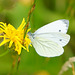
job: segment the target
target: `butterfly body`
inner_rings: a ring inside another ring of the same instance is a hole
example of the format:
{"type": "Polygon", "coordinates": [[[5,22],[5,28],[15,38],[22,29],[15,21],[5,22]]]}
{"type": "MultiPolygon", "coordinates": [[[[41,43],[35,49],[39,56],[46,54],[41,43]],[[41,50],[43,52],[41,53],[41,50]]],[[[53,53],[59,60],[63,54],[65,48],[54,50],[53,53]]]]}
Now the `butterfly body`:
{"type": "Polygon", "coordinates": [[[28,33],[30,40],[31,38],[32,44],[38,54],[45,57],[50,57],[61,56],[59,55],[63,54],[64,50],[63,47],[69,42],[70,38],[71,37],[67,34],[66,34],[68,29],[69,23],[69,22],[70,21],[66,20],[62,19],[64,20],[58,20],[48,24],[40,28],[36,31],[33,33],[28,32],[30,33],[28,33]]]}

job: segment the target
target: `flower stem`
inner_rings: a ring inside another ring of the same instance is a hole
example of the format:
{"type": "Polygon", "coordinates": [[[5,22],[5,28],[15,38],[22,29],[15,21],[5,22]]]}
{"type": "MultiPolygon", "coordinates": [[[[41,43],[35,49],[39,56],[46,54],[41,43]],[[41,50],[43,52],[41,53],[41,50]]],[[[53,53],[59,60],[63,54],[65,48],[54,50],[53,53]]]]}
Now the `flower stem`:
{"type": "Polygon", "coordinates": [[[1,54],[0,53],[0,57],[4,56],[5,55],[10,51],[8,49],[7,51],[1,54]]]}
{"type": "Polygon", "coordinates": [[[11,71],[9,74],[9,75],[13,75],[15,66],[16,64],[16,60],[17,56],[15,55],[12,56],[13,60],[11,71]]]}
{"type": "Polygon", "coordinates": [[[20,63],[21,57],[19,55],[17,65],[17,70],[18,68],[20,63]]]}
{"type": "Polygon", "coordinates": [[[35,8],[35,4],[36,0],[35,0],[33,5],[32,6],[32,7],[29,12],[28,15],[27,20],[27,24],[25,26],[24,31],[25,35],[24,33],[24,38],[25,38],[27,30],[29,26],[30,19],[31,15],[35,8]]]}
{"type": "MultiPolygon", "coordinates": [[[[35,9],[35,2],[36,0],[34,1],[34,4],[32,6],[28,14],[28,17],[27,17],[27,24],[25,25],[25,28],[24,28],[24,39],[25,39],[26,33],[29,26],[30,17],[31,17],[31,15],[34,9],[35,9]]],[[[19,55],[19,57],[18,57],[18,62],[17,62],[17,71],[16,71],[16,75],[17,75],[18,72],[19,64],[20,64],[21,56],[22,55],[22,51],[21,54],[19,55]]],[[[23,42],[24,45],[24,42],[23,42]]],[[[23,51],[23,50],[22,50],[23,51]]]]}

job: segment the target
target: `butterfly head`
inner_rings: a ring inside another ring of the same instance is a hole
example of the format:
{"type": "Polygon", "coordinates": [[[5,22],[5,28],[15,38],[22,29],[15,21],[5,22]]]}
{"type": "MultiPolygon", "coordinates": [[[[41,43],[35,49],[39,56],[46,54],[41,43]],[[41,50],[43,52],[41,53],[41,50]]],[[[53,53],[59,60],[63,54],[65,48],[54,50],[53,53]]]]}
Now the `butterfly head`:
{"type": "Polygon", "coordinates": [[[34,34],[30,32],[28,32],[28,35],[31,41],[34,39],[34,34]]]}

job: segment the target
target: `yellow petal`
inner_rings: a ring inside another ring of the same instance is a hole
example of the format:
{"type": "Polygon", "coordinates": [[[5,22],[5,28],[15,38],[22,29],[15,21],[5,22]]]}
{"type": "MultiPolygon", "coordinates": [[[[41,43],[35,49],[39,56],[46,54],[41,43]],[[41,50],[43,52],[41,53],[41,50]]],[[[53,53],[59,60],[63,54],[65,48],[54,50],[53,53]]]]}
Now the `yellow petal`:
{"type": "Polygon", "coordinates": [[[10,41],[11,40],[5,40],[1,42],[0,45],[1,46],[10,41]]]}
{"type": "Polygon", "coordinates": [[[0,31],[4,32],[5,31],[1,28],[0,27],[0,31]]]}
{"type": "Polygon", "coordinates": [[[15,43],[15,51],[19,50],[18,49],[18,46],[16,42],[15,43]]]}
{"type": "Polygon", "coordinates": [[[6,28],[6,23],[4,25],[6,28]]]}
{"type": "Polygon", "coordinates": [[[4,32],[0,30],[0,34],[4,32]]]}
{"type": "Polygon", "coordinates": [[[31,43],[30,46],[32,47],[31,43]]]}
{"type": "Polygon", "coordinates": [[[26,48],[18,41],[17,41],[20,46],[26,50],[26,48]]]}
{"type": "Polygon", "coordinates": [[[4,29],[5,29],[5,27],[1,25],[0,26],[1,27],[4,29]]]}
{"type": "Polygon", "coordinates": [[[20,46],[18,52],[17,50],[19,56],[21,53],[21,48],[20,46]]]}
{"type": "Polygon", "coordinates": [[[21,46],[17,44],[19,43],[15,42],[15,52],[16,50],[19,56],[21,52],[21,46]]]}
{"type": "Polygon", "coordinates": [[[22,45],[21,44],[22,48],[24,48],[26,51],[26,48],[22,45]]]}
{"type": "Polygon", "coordinates": [[[17,39],[16,41],[18,42],[15,42],[15,48],[16,46],[15,51],[19,52],[18,53],[19,55],[21,52],[21,48],[24,48],[26,51],[26,49],[17,39]]]}
{"type": "Polygon", "coordinates": [[[15,37],[16,39],[20,41],[23,41],[21,39],[16,36],[15,37]]]}
{"type": "Polygon", "coordinates": [[[12,45],[13,43],[13,41],[10,41],[9,45],[9,49],[12,45]]]}
{"type": "Polygon", "coordinates": [[[28,45],[26,46],[27,52],[29,52],[28,45]]]}
{"type": "Polygon", "coordinates": [[[30,27],[27,31],[27,34],[31,29],[30,27]]]}
{"type": "Polygon", "coordinates": [[[23,18],[23,20],[21,24],[18,28],[18,30],[22,30],[26,23],[25,20],[25,18],[23,18]]]}
{"type": "Polygon", "coordinates": [[[0,36],[0,37],[4,37],[5,36],[0,36]]]}
{"type": "Polygon", "coordinates": [[[6,28],[6,23],[0,22],[0,24],[4,25],[6,28]]]}

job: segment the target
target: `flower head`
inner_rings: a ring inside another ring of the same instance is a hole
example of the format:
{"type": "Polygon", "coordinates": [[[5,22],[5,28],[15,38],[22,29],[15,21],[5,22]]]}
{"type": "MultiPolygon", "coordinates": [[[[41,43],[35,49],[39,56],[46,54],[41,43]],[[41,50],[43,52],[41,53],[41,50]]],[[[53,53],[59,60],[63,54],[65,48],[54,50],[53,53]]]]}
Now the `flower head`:
{"type": "MultiPolygon", "coordinates": [[[[16,29],[10,24],[7,25],[6,23],[0,22],[0,33],[5,33],[2,35],[0,35],[0,37],[3,37],[3,40],[0,44],[0,46],[4,45],[5,43],[9,42],[9,49],[12,45],[13,43],[15,45],[15,49],[14,50],[18,52],[19,55],[21,52],[22,47],[23,48],[28,51],[30,50],[28,48],[30,44],[31,47],[31,41],[26,33],[25,39],[24,37],[24,28],[26,23],[24,17],[23,20],[20,26],[16,29]],[[24,41],[24,46],[23,44],[24,41]]],[[[31,30],[29,29],[28,29],[27,32],[31,30]]]]}

